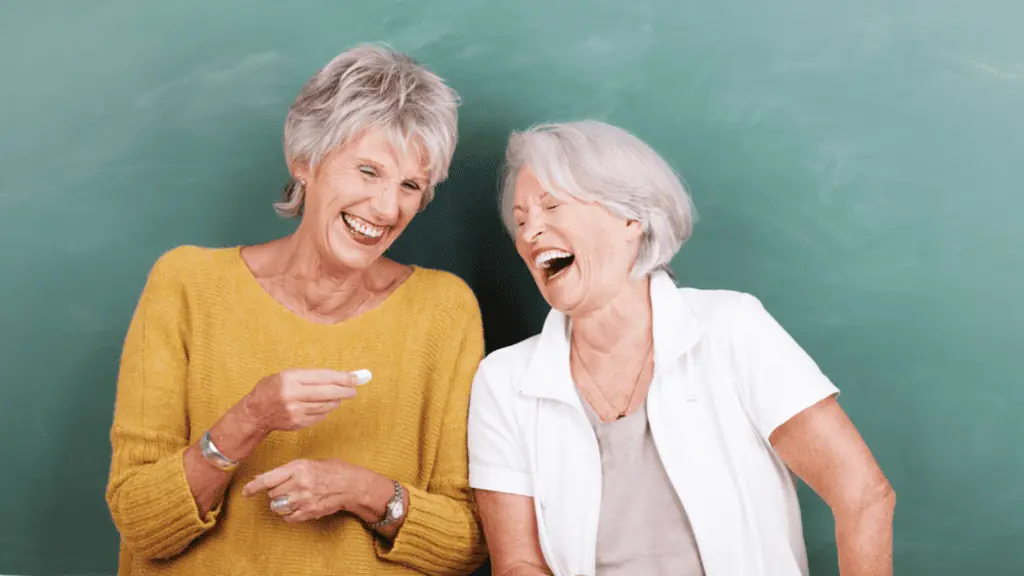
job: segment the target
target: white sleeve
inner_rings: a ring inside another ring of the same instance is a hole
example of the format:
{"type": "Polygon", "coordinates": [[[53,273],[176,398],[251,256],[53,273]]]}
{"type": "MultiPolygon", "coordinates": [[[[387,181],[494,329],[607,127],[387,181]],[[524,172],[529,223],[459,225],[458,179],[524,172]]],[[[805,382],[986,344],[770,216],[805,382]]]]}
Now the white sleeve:
{"type": "Polygon", "coordinates": [[[766,310],[758,299],[744,294],[734,316],[734,360],[740,372],[740,386],[747,410],[762,437],[767,441],[775,429],[803,410],[832,395],[838,395],[839,391],[822,372],[814,361],[766,310]]]}
{"type": "Polygon", "coordinates": [[[532,483],[521,442],[514,410],[516,405],[515,390],[501,374],[495,379],[489,378],[486,361],[481,363],[474,378],[471,395],[468,422],[469,483],[472,488],[528,496],[532,496],[532,483]]]}

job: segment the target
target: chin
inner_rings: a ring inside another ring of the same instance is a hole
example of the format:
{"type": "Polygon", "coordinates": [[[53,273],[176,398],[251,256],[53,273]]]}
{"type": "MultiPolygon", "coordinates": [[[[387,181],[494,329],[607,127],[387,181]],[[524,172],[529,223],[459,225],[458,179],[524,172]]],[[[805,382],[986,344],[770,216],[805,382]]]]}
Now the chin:
{"type": "Polygon", "coordinates": [[[534,278],[545,301],[554,309],[567,315],[576,310],[583,300],[580,287],[576,279],[568,278],[559,278],[549,282],[543,272],[538,273],[534,272],[534,278]]]}
{"type": "Polygon", "coordinates": [[[348,238],[335,233],[328,236],[325,252],[336,266],[353,270],[363,270],[368,268],[381,258],[386,247],[383,242],[380,246],[367,247],[352,243],[348,238]]]}

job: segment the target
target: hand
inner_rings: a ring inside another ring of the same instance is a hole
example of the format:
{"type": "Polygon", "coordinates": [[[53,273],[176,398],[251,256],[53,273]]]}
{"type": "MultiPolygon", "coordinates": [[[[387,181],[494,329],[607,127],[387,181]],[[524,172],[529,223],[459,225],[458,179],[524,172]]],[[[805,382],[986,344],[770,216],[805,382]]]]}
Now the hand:
{"type": "Polygon", "coordinates": [[[242,493],[246,498],[265,491],[271,502],[271,509],[289,523],[318,519],[345,510],[360,497],[362,488],[368,484],[372,473],[367,469],[338,460],[296,460],[260,475],[244,486],[242,493]]]}
{"type": "Polygon", "coordinates": [[[369,371],[346,372],[331,370],[297,369],[284,371],[261,380],[248,395],[243,398],[241,405],[244,413],[257,427],[266,432],[277,430],[295,430],[311,426],[323,420],[346,399],[356,396],[355,387],[369,380],[369,371]]]}

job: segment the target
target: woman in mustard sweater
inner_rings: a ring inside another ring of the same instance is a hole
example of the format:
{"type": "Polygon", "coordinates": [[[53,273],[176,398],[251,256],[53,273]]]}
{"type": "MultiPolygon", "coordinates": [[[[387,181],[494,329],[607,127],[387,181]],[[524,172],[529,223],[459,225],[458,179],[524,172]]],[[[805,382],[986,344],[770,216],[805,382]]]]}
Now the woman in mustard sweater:
{"type": "Polygon", "coordinates": [[[117,390],[107,502],[122,537],[119,574],[251,575],[256,574],[467,574],[483,563],[486,553],[467,481],[466,422],[471,381],[484,349],[479,307],[468,285],[449,273],[398,264],[382,256],[446,177],[457,138],[457,96],[441,79],[399,52],[362,45],[336,57],[304,86],[286,116],[284,148],[292,178],[276,211],[285,216],[303,216],[294,234],[262,245],[227,249],[180,247],[161,256],[152,269],[126,336],[117,390]]]}

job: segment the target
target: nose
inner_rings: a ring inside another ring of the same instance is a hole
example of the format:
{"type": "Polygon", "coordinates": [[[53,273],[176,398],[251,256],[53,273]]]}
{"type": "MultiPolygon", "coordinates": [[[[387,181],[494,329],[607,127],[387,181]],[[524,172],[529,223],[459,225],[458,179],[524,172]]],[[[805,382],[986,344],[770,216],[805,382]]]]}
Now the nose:
{"type": "Polygon", "coordinates": [[[525,215],[520,231],[520,235],[523,241],[527,243],[532,243],[538,240],[544,230],[545,225],[543,217],[538,210],[530,209],[525,215]]]}
{"type": "Polygon", "coordinates": [[[370,206],[373,213],[372,215],[379,223],[386,224],[390,224],[397,220],[399,211],[399,196],[400,192],[398,183],[390,182],[386,182],[381,185],[376,193],[371,199],[370,206]]]}

